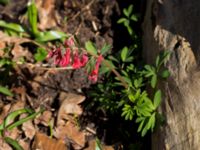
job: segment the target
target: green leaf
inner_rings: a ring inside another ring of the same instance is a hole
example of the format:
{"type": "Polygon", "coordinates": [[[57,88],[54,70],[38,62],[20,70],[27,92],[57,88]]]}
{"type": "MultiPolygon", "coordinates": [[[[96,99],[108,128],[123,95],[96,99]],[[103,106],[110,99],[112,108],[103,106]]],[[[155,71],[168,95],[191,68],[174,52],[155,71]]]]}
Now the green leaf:
{"type": "Polygon", "coordinates": [[[125,18],[121,18],[116,22],[119,24],[123,23],[124,22],[128,20],[125,18]]]}
{"type": "Polygon", "coordinates": [[[35,37],[38,33],[37,24],[37,16],[38,14],[36,6],[34,0],[33,0],[29,2],[28,5],[28,19],[31,27],[31,31],[35,37]]]}
{"type": "Polygon", "coordinates": [[[8,96],[13,96],[13,94],[8,88],[1,86],[0,87],[0,93],[4,94],[8,96]]]}
{"type": "Polygon", "coordinates": [[[145,121],[144,117],[140,124],[138,128],[137,132],[140,132],[141,131],[145,121]]]}
{"type": "Polygon", "coordinates": [[[157,75],[154,74],[151,79],[151,87],[154,88],[156,87],[157,81],[157,75]]]}
{"type": "Polygon", "coordinates": [[[37,51],[34,55],[35,60],[37,61],[41,61],[45,60],[48,53],[46,50],[47,49],[41,48],[39,47],[38,49],[37,47],[37,51]]]}
{"type": "Polygon", "coordinates": [[[125,8],[124,7],[123,12],[126,17],[129,17],[129,14],[127,9],[125,8]]]}
{"type": "Polygon", "coordinates": [[[54,40],[62,40],[68,36],[63,32],[57,31],[52,31],[54,30],[51,31],[43,32],[39,34],[36,38],[36,41],[41,42],[46,42],[54,40]]]}
{"type": "Polygon", "coordinates": [[[6,4],[10,3],[10,0],[0,0],[0,4],[8,5],[6,4]]]}
{"type": "Polygon", "coordinates": [[[128,15],[129,17],[132,12],[133,10],[133,5],[130,5],[128,8],[128,15]]]}
{"type": "Polygon", "coordinates": [[[131,14],[131,20],[135,21],[139,21],[138,20],[137,16],[133,14],[132,16],[131,14]]]}
{"type": "Polygon", "coordinates": [[[155,126],[155,117],[156,113],[154,112],[150,118],[151,122],[151,130],[153,133],[153,130],[155,126]]]}
{"type": "Polygon", "coordinates": [[[155,121],[155,112],[154,112],[149,119],[149,120],[147,124],[147,128],[149,131],[150,127],[152,131],[154,129],[155,121]]]}
{"type": "Polygon", "coordinates": [[[103,150],[102,147],[100,140],[97,138],[96,137],[95,144],[95,150],[103,150]]]}
{"type": "Polygon", "coordinates": [[[162,71],[161,76],[163,78],[167,78],[171,75],[170,74],[169,70],[165,69],[167,70],[162,71]]]}
{"type": "Polygon", "coordinates": [[[4,139],[6,142],[7,143],[12,146],[15,150],[23,150],[23,149],[16,140],[13,140],[13,139],[9,137],[5,137],[4,139]]]}
{"type": "Polygon", "coordinates": [[[97,50],[94,45],[91,41],[89,41],[85,43],[85,47],[87,51],[93,55],[97,55],[97,50]]]}
{"type": "Polygon", "coordinates": [[[107,53],[111,48],[111,45],[109,45],[105,44],[101,50],[101,54],[103,55],[107,53]]]}
{"type": "Polygon", "coordinates": [[[102,62],[101,68],[100,66],[99,74],[103,74],[108,72],[112,70],[114,68],[115,68],[114,64],[111,62],[113,61],[105,60],[102,62]],[[105,64],[109,64],[109,68],[107,65],[105,64]]]}
{"type": "Polygon", "coordinates": [[[128,54],[128,47],[124,47],[121,52],[121,58],[124,63],[126,59],[128,54]]]}
{"type": "Polygon", "coordinates": [[[158,67],[160,62],[160,56],[159,54],[156,58],[156,67],[158,67]]]}
{"type": "Polygon", "coordinates": [[[15,23],[8,23],[2,20],[0,20],[0,27],[12,30],[16,32],[25,32],[24,28],[20,25],[15,23]]]}
{"type": "Polygon", "coordinates": [[[125,62],[131,62],[135,59],[133,58],[135,57],[131,56],[127,58],[126,58],[125,62]]]}
{"type": "Polygon", "coordinates": [[[154,96],[153,103],[155,108],[156,108],[160,105],[161,101],[161,90],[157,90],[154,96]]]}
{"type": "Polygon", "coordinates": [[[27,117],[23,118],[20,120],[15,122],[7,127],[8,130],[11,130],[16,127],[24,123],[24,122],[28,122],[26,121],[33,119],[38,115],[44,111],[44,109],[41,109],[41,110],[32,114],[27,117]]]}
{"type": "Polygon", "coordinates": [[[130,35],[134,34],[133,33],[133,31],[131,27],[129,26],[127,26],[127,29],[130,35]]]}
{"type": "Polygon", "coordinates": [[[141,135],[143,138],[146,134],[148,130],[148,128],[147,130],[148,124],[146,124],[142,131],[141,135]]]}
{"type": "Polygon", "coordinates": [[[14,119],[15,121],[15,118],[23,113],[28,113],[31,111],[27,109],[19,109],[21,110],[17,110],[13,112],[12,112],[8,115],[4,121],[0,126],[0,128],[1,130],[3,125],[3,128],[7,127],[14,119]]]}

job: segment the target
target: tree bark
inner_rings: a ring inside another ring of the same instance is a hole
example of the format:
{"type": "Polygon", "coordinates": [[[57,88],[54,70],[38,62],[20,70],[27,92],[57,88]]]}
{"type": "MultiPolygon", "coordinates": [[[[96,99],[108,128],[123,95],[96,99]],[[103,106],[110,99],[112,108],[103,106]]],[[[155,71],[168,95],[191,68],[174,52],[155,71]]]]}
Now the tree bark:
{"type": "Polygon", "coordinates": [[[147,0],[146,11],[143,24],[143,29],[144,33],[143,40],[144,56],[149,64],[150,63],[154,62],[155,58],[159,51],[168,50],[172,52],[169,60],[166,65],[171,74],[166,83],[160,83],[160,86],[164,93],[162,103],[159,110],[165,117],[166,121],[165,125],[156,130],[152,137],[152,150],[200,150],[200,71],[199,67],[200,57],[200,1],[194,0],[147,0]]]}

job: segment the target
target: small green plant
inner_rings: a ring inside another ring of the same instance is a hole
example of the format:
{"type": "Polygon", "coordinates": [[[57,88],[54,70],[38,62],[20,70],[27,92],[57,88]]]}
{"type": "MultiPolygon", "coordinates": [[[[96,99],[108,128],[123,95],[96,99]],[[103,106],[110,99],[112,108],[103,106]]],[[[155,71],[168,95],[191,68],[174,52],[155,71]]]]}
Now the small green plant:
{"type": "Polygon", "coordinates": [[[7,136],[8,133],[9,135],[9,131],[13,130],[12,129],[17,127],[21,125],[25,122],[29,120],[34,119],[37,115],[41,114],[44,110],[44,109],[39,110],[41,111],[35,112],[33,110],[29,109],[21,109],[10,113],[4,120],[3,123],[0,124],[0,135],[5,141],[6,142],[14,148],[14,149],[19,150],[23,150],[23,149],[16,140],[13,139],[7,136]],[[27,117],[23,118],[19,120],[16,121],[14,120],[22,114],[24,113],[27,113],[28,114],[27,117]]]}
{"type": "Polygon", "coordinates": [[[124,8],[123,11],[124,17],[120,18],[117,23],[122,24],[125,26],[131,36],[134,34],[133,30],[131,26],[131,22],[134,21],[134,22],[138,21],[138,17],[134,14],[133,13],[133,5],[131,5],[127,8],[124,8]]]}
{"type": "Polygon", "coordinates": [[[99,83],[95,86],[88,92],[93,101],[90,106],[96,105],[100,108],[116,114],[121,110],[121,116],[126,120],[135,120],[135,122],[139,124],[137,131],[141,133],[141,136],[145,136],[148,130],[153,131],[155,127],[159,114],[157,113],[157,109],[160,105],[162,97],[162,93],[158,86],[158,81],[164,80],[168,78],[170,74],[168,70],[163,67],[164,64],[167,60],[170,55],[169,51],[163,51],[156,57],[155,64],[151,65],[145,65],[141,61],[138,53],[141,53],[139,40],[131,25],[131,21],[137,21],[137,17],[133,13],[133,5],[131,5],[126,9],[122,9],[125,17],[118,20],[118,23],[123,23],[130,35],[133,44],[129,46],[126,46],[116,53],[112,55],[105,55],[104,59],[113,65],[108,65],[104,66],[104,60],[99,72],[105,72],[104,76],[105,78],[102,83],[99,83]],[[112,72],[116,75],[117,76],[113,76],[112,72]]]}

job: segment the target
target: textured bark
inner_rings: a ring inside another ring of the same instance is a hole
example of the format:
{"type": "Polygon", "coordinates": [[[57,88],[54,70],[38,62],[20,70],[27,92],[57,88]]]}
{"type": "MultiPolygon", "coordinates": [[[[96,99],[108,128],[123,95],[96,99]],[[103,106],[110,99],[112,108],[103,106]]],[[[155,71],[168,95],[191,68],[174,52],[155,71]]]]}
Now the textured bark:
{"type": "Polygon", "coordinates": [[[152,63],[159,51],[168,50],[172,52],[172,54],[166,66],[171,71],[171,75],[166,83],[161,83],[160,86],[164,92],[163,100],[159,111],[164,114],[166,120],[166,124],[155,131],[152,137],[152,150],[200,150],[200,71],[199,67],[200,57],[200,1],[194,0],[147,0],[146,12],[143,24],[144,38],[143,36],[144,55],[147,60],[147,62],[152,63]]]}

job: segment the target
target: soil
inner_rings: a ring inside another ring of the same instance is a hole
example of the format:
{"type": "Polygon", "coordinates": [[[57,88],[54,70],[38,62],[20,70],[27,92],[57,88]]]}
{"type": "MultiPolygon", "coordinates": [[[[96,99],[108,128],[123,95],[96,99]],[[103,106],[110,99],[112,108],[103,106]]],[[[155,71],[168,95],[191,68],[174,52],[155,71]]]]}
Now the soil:
{"type": "MultiPolygon", "coordinates": [[[[79,41],[82,47],[86,41],[90,40],[95,43],[99,50],[105,43],[112,45],[112,53],[116,52],[120,50],[122,46],[130,44],[126,38],[128,35],[122,26],[117,24],[117,21],[122,14],[122,9],[128,6],[132,1],[123,2],[115,0],[56,0],[54,5],[53,14],[49,23],[45,24],[47,28],[44,30],[54,29],[75,35],[79,41]]],[[[33,65],[24,64],[19,66],[14,69],[14,73],[7,80],[11,81],[9,85],[16,94],[12,99],[1,95],[1,105],[2,113],[7,104],[15,104],[19,99],[23,101],[25,106],[36,110],[42,105],[45,109],[54,114],[51,116],[55,118],[61,105],[64,100],[62,97],[63,93],[71,93],[80,94],[87,93],[87,89],[91,87],[91,82],[86,78],[83,70],[43,70],[33,65]]],[[[88,111],[83,112],[80,121],[80,125],[82,129],[89,128],[97,133],[87,136],[86,142],[97,137],[106,145],[112,145],[114,149],[118,150],[123,149],[128,149],[132,145],[136,149],[149,149],[150,141],[150,134],[142,142],[140,137],[136,132],[134,123],[130,122],[124,122],[119,116],[114,116],[111,114],[107,114],[103,111],[96,111],[94,107],[88,111]],[[121,129],[127,129],[129,136],[123,136],[125,135],[121,129]],[[145,141],[146,145],[141,144],[145,141]]],[[[0,5],[0,19],[4,21],[28,24],[23,20],[26,10],[27,0],[11,0],[8,5],[0,5]]],[[[25,44],[20,45],[25,49],[29,49],[31,56],[33,52],[33,46],[25,44]]],[[[47,127],[38,126],[39,130],[48,135],[49,133],[47,127]]],[[[44,1],[47,11],[53,1],[53,0],[46,0],[44,1]]],[[[68,149],[76,149],[73,145],[69,139],[68,149]]],[[[135,25],[139,34],[141,32],[140,28],[137,26],[142,22],[139,22],[135,25]]],[[[86,146],[81,147],[81,149],[87,149],[87,143],[86,146]]],[[[140,3],[136,1],[137,7],[140,3]]],[[[29,58],[29,62],[33,61],[29,58]]],[[[141,10],[141,7],[136,8],[141,10]]]]}

